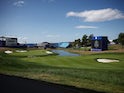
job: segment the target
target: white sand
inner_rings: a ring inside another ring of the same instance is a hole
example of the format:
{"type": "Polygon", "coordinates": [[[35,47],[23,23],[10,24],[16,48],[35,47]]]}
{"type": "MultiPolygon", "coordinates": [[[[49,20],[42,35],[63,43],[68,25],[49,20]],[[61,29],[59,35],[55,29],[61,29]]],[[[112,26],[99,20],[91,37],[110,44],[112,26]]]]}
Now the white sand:
{"type": "Polygon", "coordinates": [[[107,63],[115,62],[119,62],[119,60],[109,59],[97,59],[98,62],[107,63]]]}
{"type": "Polygon", "coordinates": [[[54,53],[50,51],[46,51],[47,54],[52,54],[54,53]]]}
{"type": "Polygon", "coordinates": [[[13,51],[8,50],[6,51],[3,52],[7,54],[13,53],[13,51]]]}
{"type": "Polygon", "coordinates": [[[27,52],[27,50],[16,50],[16,52],[27,52]]]}

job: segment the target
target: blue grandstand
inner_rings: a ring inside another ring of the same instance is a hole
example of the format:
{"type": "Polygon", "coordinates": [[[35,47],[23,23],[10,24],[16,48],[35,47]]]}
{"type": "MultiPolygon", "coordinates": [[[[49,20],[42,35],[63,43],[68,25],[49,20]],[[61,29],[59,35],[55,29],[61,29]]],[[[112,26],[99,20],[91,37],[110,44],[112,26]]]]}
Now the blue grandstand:
{"type": "Polygon", "coordinates": [[[71,44],[68,42],[60,42],[59,44],[58,42],[58,47],[62,48],[66,48],[71,44]]]}

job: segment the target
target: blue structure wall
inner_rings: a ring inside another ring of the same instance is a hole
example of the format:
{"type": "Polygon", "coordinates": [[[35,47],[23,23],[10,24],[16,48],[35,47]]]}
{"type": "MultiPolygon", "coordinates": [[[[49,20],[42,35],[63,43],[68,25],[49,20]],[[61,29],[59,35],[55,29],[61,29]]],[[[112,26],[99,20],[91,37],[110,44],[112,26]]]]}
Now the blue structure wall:
{"type": "Polygon", "coordinates": [[[108,48],[108,40],[107,36],[97,36],[92,38],[92,42],[91,47],[92,45],[92,51],[101,51],[109,49],[108,48]]]}
{"type": "Polygon", "coordinates": [[[62,48],[66,48],[71,44],[68,42],[60,42],[59,44],[58,42],[58,47],[62,48]]]}
{"type": "Polygon", "coordinates": [[[66,48],[71,44],[68,42],[62,42],[58,43],[51,43],[50,46],[52,46],[56,48],[66,48]]]}
{"type": "Polygon", "coordinates": [[[28,44],[24,44],[29,48],[32,48],[37,46],[37,44],[29,43],[28,44]]]}
{"type": "Polygon", "coordinates": [[[5,45],[5,41],[0,40],[0,47],[4,47],[5,45]]]}

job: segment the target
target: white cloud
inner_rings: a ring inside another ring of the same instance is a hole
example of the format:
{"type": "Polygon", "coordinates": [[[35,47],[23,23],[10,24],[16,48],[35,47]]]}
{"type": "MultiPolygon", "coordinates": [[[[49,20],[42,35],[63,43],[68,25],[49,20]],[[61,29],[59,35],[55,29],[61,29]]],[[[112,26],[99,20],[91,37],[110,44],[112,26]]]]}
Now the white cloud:
{"type": "Polygon", "coordinates": [[[59,35],[54,35],[50,34],[52,35],[46,35],[46,37],[51,38],[56,38],[61,36],[59,35]]]}
{"type": "Polygon", "coordinates": [[[44,34],[47,34],[49,32],[46,31],[44,31],[40,33],[44,34]]]}
{"type": "Polygon", "coordinates": [[[99,22],[112,20],[117,19],[124,19],[124,13],[121,13],[123,12],[117,9],[114,9],[108,8],[106,9],[93,10],[78,12],[74,12],[72,11],[67,13],[66,16],[68,17],[72,16],[75,17],[84,18],[82,19],[86,22],[99,22]]]}
{"type": "Polygon", "coordinates": [[[20,37],[17,39],[26,40],[29,38],[25,37],[20,37]]]}
{"type": "Polygon", "coordinates": [[[81,29],[94,29],[99,28],[95,26],[91,26],[79,25],[81,26],[77,26],[74,28],[81,29]]]}
{"type": "Polygon", "coordinates": [[[26,37],[18,37],[18,42],[21,43],[27,43],[25,42],[29,39],[26,37]]]}
{"type": "Polygon", "coordinates": [[[24,1],[20,0],[13,3],[14,6],[20,7],[24,5],[24,1]]]}

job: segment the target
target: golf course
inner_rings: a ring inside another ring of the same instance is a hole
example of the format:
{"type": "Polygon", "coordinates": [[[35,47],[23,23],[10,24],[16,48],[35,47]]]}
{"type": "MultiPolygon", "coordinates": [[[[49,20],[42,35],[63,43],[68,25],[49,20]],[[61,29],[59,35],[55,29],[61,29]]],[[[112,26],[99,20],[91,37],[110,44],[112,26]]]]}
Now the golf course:
{"type": "MultiPolygon", "coordinates": [[[[17,52],[18,49],[11,49],[13,48],[9,49],[14,53],[4,53],[6,52],[4,51],[8,49],[1,49],[0,52],[0,74],[15,76],[32,79],[39,80],[52,83],[64,85],[73,86],[77,88],[83,88],[106,93],[124,93],[124,52],[108,52],[98,53],[98,52],[90,54],[88,50],[88,53],[84,55],[80,53],[80,56],[59,56],[47,50],[37,49],[29,49],[24,52],[17,52]],[[97,62],[98,57],[99,58],[115,59],[120,61],[119,62],[103,63],[97,62]]],[[[79,90],[80,91],[76,93],[84,93],[79,90]]]]}

